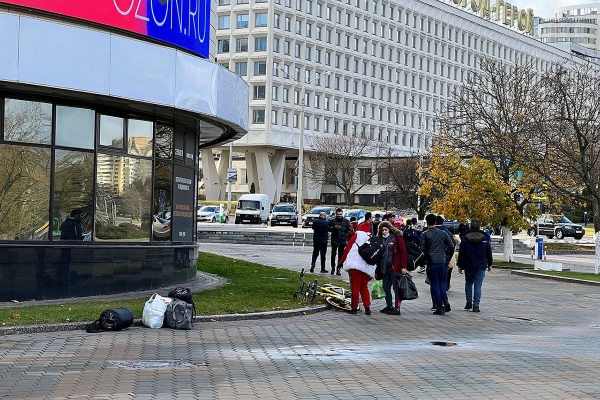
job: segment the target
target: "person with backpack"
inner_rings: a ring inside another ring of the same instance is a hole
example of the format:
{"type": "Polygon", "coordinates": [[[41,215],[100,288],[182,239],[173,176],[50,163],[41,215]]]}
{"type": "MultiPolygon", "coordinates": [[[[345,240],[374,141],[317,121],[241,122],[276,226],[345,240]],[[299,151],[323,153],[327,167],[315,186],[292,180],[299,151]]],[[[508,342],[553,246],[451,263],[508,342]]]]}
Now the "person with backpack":
{"type": "Polygon", "coordinates": [[[406,274],[407,255],[405,243],[402,237],[402,232],[387,221],[379,223],[378,232],[378,236],[382,238],[385,250],[382,259],[377,265],[383,277],[383,286],[386,296],[386,307],[379,312],[390,315],[401,315],[400,307],[401,301],[397,284],[397,276],[400,274],[406,274]],[[392,287],[394,292],[394,303],[392,303],[392,287]]]}
{"type": "Polygon", "coordinates": [[[336,209],[335,218],[330,220],[328,228],[331,235],[331,275],[336,274],[341,275],[340,269],[341,267],[340,260],[346,246],[348,238],[351,234],[351,226],[349,220],[343,217],[343,210],[340,208],[336,209]]]}
{"type": "Polygon", "coordinates": [[[357,227],[357,232],[350,236],[348,243],[340,259],[340,263],[343,265],[343,269],[348,272],[350,278],[352,298],[351,299],[351,314],[357,314],[359,299],[359,294],[362,300],[366,315],[371,315],[371,299],[368,287],[368,282],[374,277],[376,266],[368,264],[361,256],[358,251],[359,247],[368,241],[371,236],[371,224],[363,222],[357,227]]]}

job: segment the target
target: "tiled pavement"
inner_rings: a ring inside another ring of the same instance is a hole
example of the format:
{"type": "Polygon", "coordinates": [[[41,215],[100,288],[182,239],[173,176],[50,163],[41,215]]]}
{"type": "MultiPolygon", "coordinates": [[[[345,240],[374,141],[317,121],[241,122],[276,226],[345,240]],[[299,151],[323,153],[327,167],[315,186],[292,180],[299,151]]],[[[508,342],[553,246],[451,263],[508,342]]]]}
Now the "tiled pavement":
{"type": "MultiPolygon", "coordinates": [[[[155,330],[136,328],[114,333],[86,334],[82,331],[4,336],[0,340],[0,399],[333,399],[600,399],[600,291],[598,287],[515,277],[506,271],[496,270],[486,276],[480,314],[464,311],[460,275],[454,275],[450,299],[455,309],[446,316],[430,315],[429,298],[420,274],[416,279],[422,298],[405,304],[402,316],[388,316],[375,312],[372,316],[347,314],[331,311],[285,319],[199,323],[192,331],[155,330]],[[455,346],[434,346],[435,341],[456,342],[455,346]]],[[[279,246],[217,246],[210,244],[201,248],[270,265],[298,269],[309,264],[309,249],[303,253],[279,246]]],[[[375,300],[375,311],[383,306],[382,300],[375,300]]]]}

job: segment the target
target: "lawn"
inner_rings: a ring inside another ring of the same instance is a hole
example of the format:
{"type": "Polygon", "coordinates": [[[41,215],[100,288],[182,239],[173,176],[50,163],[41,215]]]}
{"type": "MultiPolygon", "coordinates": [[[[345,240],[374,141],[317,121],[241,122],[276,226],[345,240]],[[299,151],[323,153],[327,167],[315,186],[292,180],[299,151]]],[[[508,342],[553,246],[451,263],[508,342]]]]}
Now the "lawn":
{"type": "Polygon", "coordinates": [[[560,277],[580,279],[584,280],[600,282],[600,275],[596,275],[592,273],[586,273],[566,271],[549,271],[533,270],[527,272],[532,272],[537,274],[544,275],[558,276],[560,277]]]}
{"type": "MultiPolygon", "coordinates": [[[[198,259],[198,270],[226,278],[230,283],[215,289],[194,293],[194,299],[198,315],[211,315],[259,312],[299,308],[305,306],[299,301],[293,300],[293,293],[299,288],[299,272],[270,267],[207,253],[200,253],[198,259]]],[[[86,321],[95,320],[104,309],[123,307],[131,309],[135,318],[141,318],[146,298],[103,301],[84,301],[74,302],[67,299],[60,305],[17,305],[13,307],[0,309],[0,326],[9,326],[86,321]]],[[[310,281],[324,276],[320,275],[307,274],[305,280],[310,281]]],[[[335,284],[348,288],[347,283],[335,281],[335,284]]],[[[320,278],[319,283],[327,282],[320,278]]]]}

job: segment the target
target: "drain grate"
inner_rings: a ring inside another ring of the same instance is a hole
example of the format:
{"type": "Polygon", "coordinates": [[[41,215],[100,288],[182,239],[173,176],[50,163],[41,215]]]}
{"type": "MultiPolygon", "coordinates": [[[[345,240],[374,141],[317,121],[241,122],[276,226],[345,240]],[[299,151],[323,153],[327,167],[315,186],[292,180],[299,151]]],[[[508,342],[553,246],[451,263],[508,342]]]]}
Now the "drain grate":
{"type": "Polygon", "coordinates": [[[114,367],[118,368],[131,370],[146,369],[163,369],[186,368],[203,367],[208,366],[205,364],[195,364],[186,362],[178,361],[170,361],[154,360],[150,361],[128,360],[107,360],[108,364],[114,367]]]}
{"type": "Polygon", "coordinates": [[[435,341],[434,341],[430,344],[437,346],[444,346],[448,347],[457,345],[457,343],[453,342],[435,341]]]}

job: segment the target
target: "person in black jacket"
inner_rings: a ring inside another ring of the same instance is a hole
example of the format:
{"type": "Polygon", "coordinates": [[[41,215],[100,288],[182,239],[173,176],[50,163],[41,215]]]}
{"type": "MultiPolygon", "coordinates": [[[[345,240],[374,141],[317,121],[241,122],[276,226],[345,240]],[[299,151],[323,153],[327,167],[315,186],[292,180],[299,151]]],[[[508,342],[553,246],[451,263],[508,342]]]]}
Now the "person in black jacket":
{"type": "Polygon", "coordinates": [[[316,260],[320,253],[321,269],[320,273],[326,273],[328,272],[325,267],[326,259],[326,254],[328,242],[328,223],[326,219],[326,212],[320,212],[319,217],[314,220],[312,225],[313,233],[313,247],[312,260],[310,269],[310,273],[314,272],[316,260]]]}
{"type": "Polygon", "coordinates": [[[331,232],[331,244],[332,248],[331,261],[331,273],[332,275],[336,273],[336,269],[338,269],[338,275],[341,275],[341,266],[339,261],[343,253],[349,237],[351,233],[351,226],[349,221],[343,217],[343,210],[338,207],[335,218],[329,221],[329,232],[331,232]],[[337,260],[335,259],[337,254],[337,260]]]}
{"type": "Polygon", "coordinates": [[[490,239],[486,233],[480,229],[480,222],[473,220],[471,223],[471,229],[462,237],[458,255],[457,265],[460,274],[465,273],[465,286],[466,304],[465,309],[471,309],[475,312],[480,312],[479,308],[482,286],[486,270],[491,272],[493,261],[490,239]]]}
{"type": "Polygon", "coordinates": [[[81,209],[74,209],[61,225],[60,229],[61,231],[61,240],[76,240],[80,241],[83,240],[83,236],[81,224],[81,217],[83,213],[81,209]]]}

